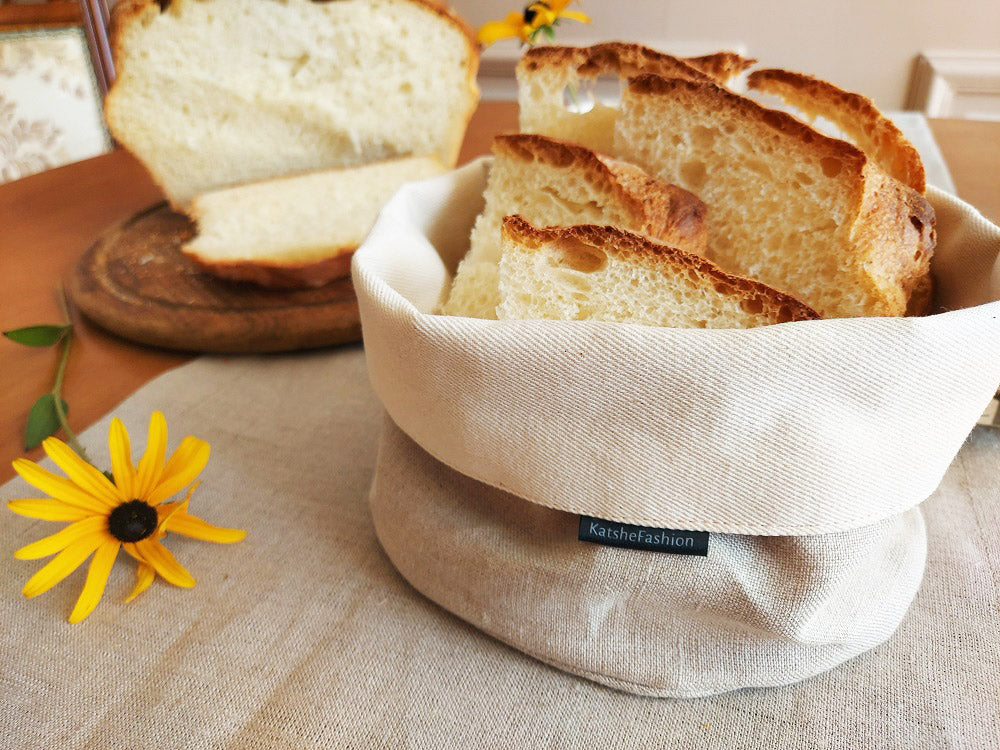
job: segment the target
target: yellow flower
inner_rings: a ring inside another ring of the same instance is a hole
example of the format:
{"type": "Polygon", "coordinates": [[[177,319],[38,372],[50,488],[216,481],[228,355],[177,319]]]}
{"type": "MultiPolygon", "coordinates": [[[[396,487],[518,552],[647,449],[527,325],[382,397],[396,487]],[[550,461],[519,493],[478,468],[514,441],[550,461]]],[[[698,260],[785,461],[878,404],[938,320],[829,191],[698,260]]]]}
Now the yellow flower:
{"type": "Polygon", "coordinates": [[[120,547],[139,562],[135,587],[126,601],[130,601],[150,585],[157,574],[175,586],[191,588],[196,582],[160,542],[168,531],[207,541],[230,544],[244,539],[246,531],[216,527],[187,513],[188,503],[198,483],[192,483],[207,463],[210,447],[206,442],[188,435],[166,462],[167,426],[164,416],[158,411],[151,416],[146,451],[137,467],[132,465],[129,437],[122,423],[115,418],[110,426],[109,447],[114,481],[79,457],[68,445],[53,437],[42,442],[45,452],[68,477],[62,478],[25,459],[14,460],[13,467],[24,480],[51,497],[42,499],[21,499],[7,503],[13,512],[35,519],[72,522],[61,531],[17,550],[14,557],[25,560],[56,556],[34,574],[23,587],[25,597],[32,598],[46,592],[77,569],[93,553],[83,588],[68,621],[78,623],[91,613],[100,600],[120,547]],[[163,502],[190,485],[183,502],[163,502]]]}
{"type": "Polygon", "coordinates": [[[522,13],[511,12],[504,21],[488,22],[481,27],[477,35],[477,41],[485,47],[503,39],[517,38],[524,44],[533,44],[538,34],[542,32],[554,39],[553,27],[562,19],[574,20],[584,23],[590,23],[590,18],[583,13],[565,9],[575,0],[541,0],[527,5],[522,13]]]}

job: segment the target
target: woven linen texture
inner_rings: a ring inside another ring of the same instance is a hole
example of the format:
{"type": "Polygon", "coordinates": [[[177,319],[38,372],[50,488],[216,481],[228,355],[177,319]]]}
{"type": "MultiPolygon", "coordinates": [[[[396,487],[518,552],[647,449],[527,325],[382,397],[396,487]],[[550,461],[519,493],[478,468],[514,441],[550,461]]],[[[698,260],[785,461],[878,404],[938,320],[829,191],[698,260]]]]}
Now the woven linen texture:
{"type": "Polygon", "coordinates": [[[404,188],[386,208],[353,263],[372,385],[396,424],[431,455],[466,475],[547,507],[643,525],[740,534],[797,535],[828,533],[868,525],[913,507],[931,494],[1000,382],[1000,307],[989,279],[1000,243],[1000,231],[963,203],[932,189],[929,196],[942,214],[934,270],[942,302],[951,311],[922,318],[874,318],[808,321],[748,330],[686,330],[584,321],[490,321],[431,315],[467,242],[468,231],[479,208],[488,158],[442,177],[404,188]]]}
{"type": "MultiPolygon", "coordinates": [[[[136,574],[130,560],[118,561],[100,607],[80,626],[65,623],[83,582],[83,570],[40,598],[25,602],[19,588],[40,564],[15,560],[11,552],[59,526],[8,515],[0,527],[0,747],[67,750],[160,747],[175,750],[248,750],[356,748],[607,748],[617,750],[676,747],[754,750],[853,748],[929,750],[994,747],[1000,722],[997,605],[1000,600],[1000,499],[997,482],[1000,433],[976,427],[933,496],[921,506],[929,536],[925,580],[899,630],[885,643],[833,670],[792,686],[732,692],[710,698],[677,701],[637,697],[555,670],[481,633],[418,594],[395,572],[375,538],[366,500],[375,460],[382,411],[366,380],[364,355],[356,346],[311,355],[202,358],[159,377],[115,409],[140,447],[151,411],[166,410],[172,450],[187,433],[209,440],[213,452],[191,510],[214,522],[248,529],[247,540],[229,548],[171,536],[168,546],[199,582],[191,591],[157,582],[133,604],[123,604],[136,574]]],[[[93,458],[104,465],[109,416],[80,435],[93,458]]],[[[16,478],[0,488],[1,501],[36,494],[16,478]]]]}
{"type": "Polygon", "coordinates": [[[577,541],[577,516],[533,504],[473,480],[434,460],[387,419],[383,430],[370,500],[377,536],[395,566],[417,590],[484,631],[545,662],[600,683],[643,695],[693,698],[740,688],[783,685],[816,675],[884,641],[894,632],[919,587],[924,567],[926,537],[919,507],[860,529],[814,536],[783,537],[712,534],[707,558],[601,546],[577,541]]]}

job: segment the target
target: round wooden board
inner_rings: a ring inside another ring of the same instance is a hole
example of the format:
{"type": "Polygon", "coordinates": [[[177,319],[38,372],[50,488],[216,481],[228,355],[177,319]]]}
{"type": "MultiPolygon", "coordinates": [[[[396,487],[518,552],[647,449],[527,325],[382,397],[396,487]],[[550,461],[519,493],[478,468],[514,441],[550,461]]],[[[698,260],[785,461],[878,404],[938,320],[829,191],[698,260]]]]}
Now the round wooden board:
{"type": "Polygon", "coordinates": [[[67,285],[70,296],[80,310],[97,324],[129,340],[174,350],[227,353],[263,353],[313,348],[361,340],[357,301],[350,278],[339,279],[319,288],[298,290],[271,290],[248,283],[224,281],[201,270],[180,252],[180,246],[194,235],[194,226],[186,216],[175,213],[164,203],[152,207],[107,230],[81,257],[67,285]]]}

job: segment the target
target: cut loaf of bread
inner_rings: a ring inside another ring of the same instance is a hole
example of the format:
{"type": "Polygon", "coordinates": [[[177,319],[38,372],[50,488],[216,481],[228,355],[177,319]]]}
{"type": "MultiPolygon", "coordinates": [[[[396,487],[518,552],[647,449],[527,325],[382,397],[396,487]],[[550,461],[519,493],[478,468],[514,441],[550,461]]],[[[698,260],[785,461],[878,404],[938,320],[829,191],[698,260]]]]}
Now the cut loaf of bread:
{"type": "Polygon", "coordinates": [[[608,42],[587,47],[540,46],[529,49],[522,57],[516,69],[519,90],[520,128],[522,132],[543,134],[579,143],[599,152],[612,153],[614,122],[619,110],[614,105],[603,102],[590,90],[602,79],[610,77],[622,81],[641,73],[723,83],[755,63],[734,53],[723,52],[696,58],[677,58],[637,44],[618,42],[608,42]],[[577,106],[572,109],[567,106],[567,97],[575,98],[577,106]],[[587,111],[581,105],[591,105],[587,111]]]}
{"type": "Polygon", "coordinates": [[[445,168],[433,157],[414,157],[262,181],[203,194],[195,199],[190,210],[198,225],[198,234],[181,249],[188,257],[218,277],[255,282],[269,287],[294,287],[317,286],[348,274],[352,253],[367,236],[381,208],[403,183],[443,173],[445,168]]]}
{"type": "Polygon", "coordinates": [[[614,155],[640,165],[650,173],[694,192],[710,207],[709,257],[731,273],[754,278],[805,301],[825,317],[886,316],[924,312],[930,297],[929,264],[935,242],[933,209],[919,192],[887,174],[860,149],[844,141],[823,135],[787,113],[771,110],[709,82],[641,74],[628,82],[614,136],[614,155]]]}
{"type": "Polygon", "coordinates": [[[477,218],[470,239],[470,250],[459,265],[449,297],[440,311],[444,314],[496,319],[496,306],[499,302],[498,265],[500,254],[500,227],[504,216],[519,214],[536,226],[584,224],[612,224],[694,252],[705,252],[704,205],[692,194],[653,178],[635,166],[616,161],[578,145],[532,134],[499,135],[493,142],[494,161],[487,181],[484,210],[477,218]]]}
{"type": "Polygon", "coordinates": [[[726,274],[707,259],[650,241],[646,238],[608,226],[579,226],[538,229],[519,216],[505,217],[502,228],[502,257],[500,263],[501,302],[498,309],[500,319],[598,320],[680,328],[746,328],[818,318],[817,313],[798,300],[755,281],[726,274]]]}
{"type": "Polygon", "coordinates": [[[174,206],[183,209],[197,194],[237,184],[318,169],[349,166],[410,155],[434,155],[445,165],[454,166],[468,120],[477,102],[478,49],[468,25],[433,0],[173,0],[163,10],[158,0],[122,0],[114,8],[112,40],[118,76],[105,102],[106,118],[113,135],[145,164],[174,206]]]}

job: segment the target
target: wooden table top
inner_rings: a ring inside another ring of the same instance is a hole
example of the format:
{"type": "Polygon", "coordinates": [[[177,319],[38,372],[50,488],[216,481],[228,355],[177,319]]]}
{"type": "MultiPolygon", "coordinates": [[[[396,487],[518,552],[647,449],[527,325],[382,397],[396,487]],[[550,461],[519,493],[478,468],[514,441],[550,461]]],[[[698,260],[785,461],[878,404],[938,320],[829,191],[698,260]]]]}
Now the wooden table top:
{"type": "MultiPolygon", "coordinates": [[[[124,151],[117,151],[0,186],[0,251],[4,272],[0,277],[0,328],[6,330],[36,324],[62,322],[55,288],[104,229],[163,199],[141,164],[124,151]]],[[[92,424],[154,376],[190,360],[192,356],[133,344],[110,335],[74,314],[77,329],[62,391],[70,407],[69,422],[77,432],[92,424]]],[[[992,221],[1000,223],[1000,122],[937,120],[929,123],[954,179],[959,196],[975,206],[992,221]]],[[[0,338],[0,415],[0,482],[12,477],[11,461],[20,455],[38,459],[41,449],[26,454],[23,449],[23,429],[32,403],[50,389],[58,358],[56,350],[28,348],[0,338]]],[[[460,164],[487,152],[494,134],[517,129],[516,103],[483,101],[472,118],[459,159],[460,164]]]]}

